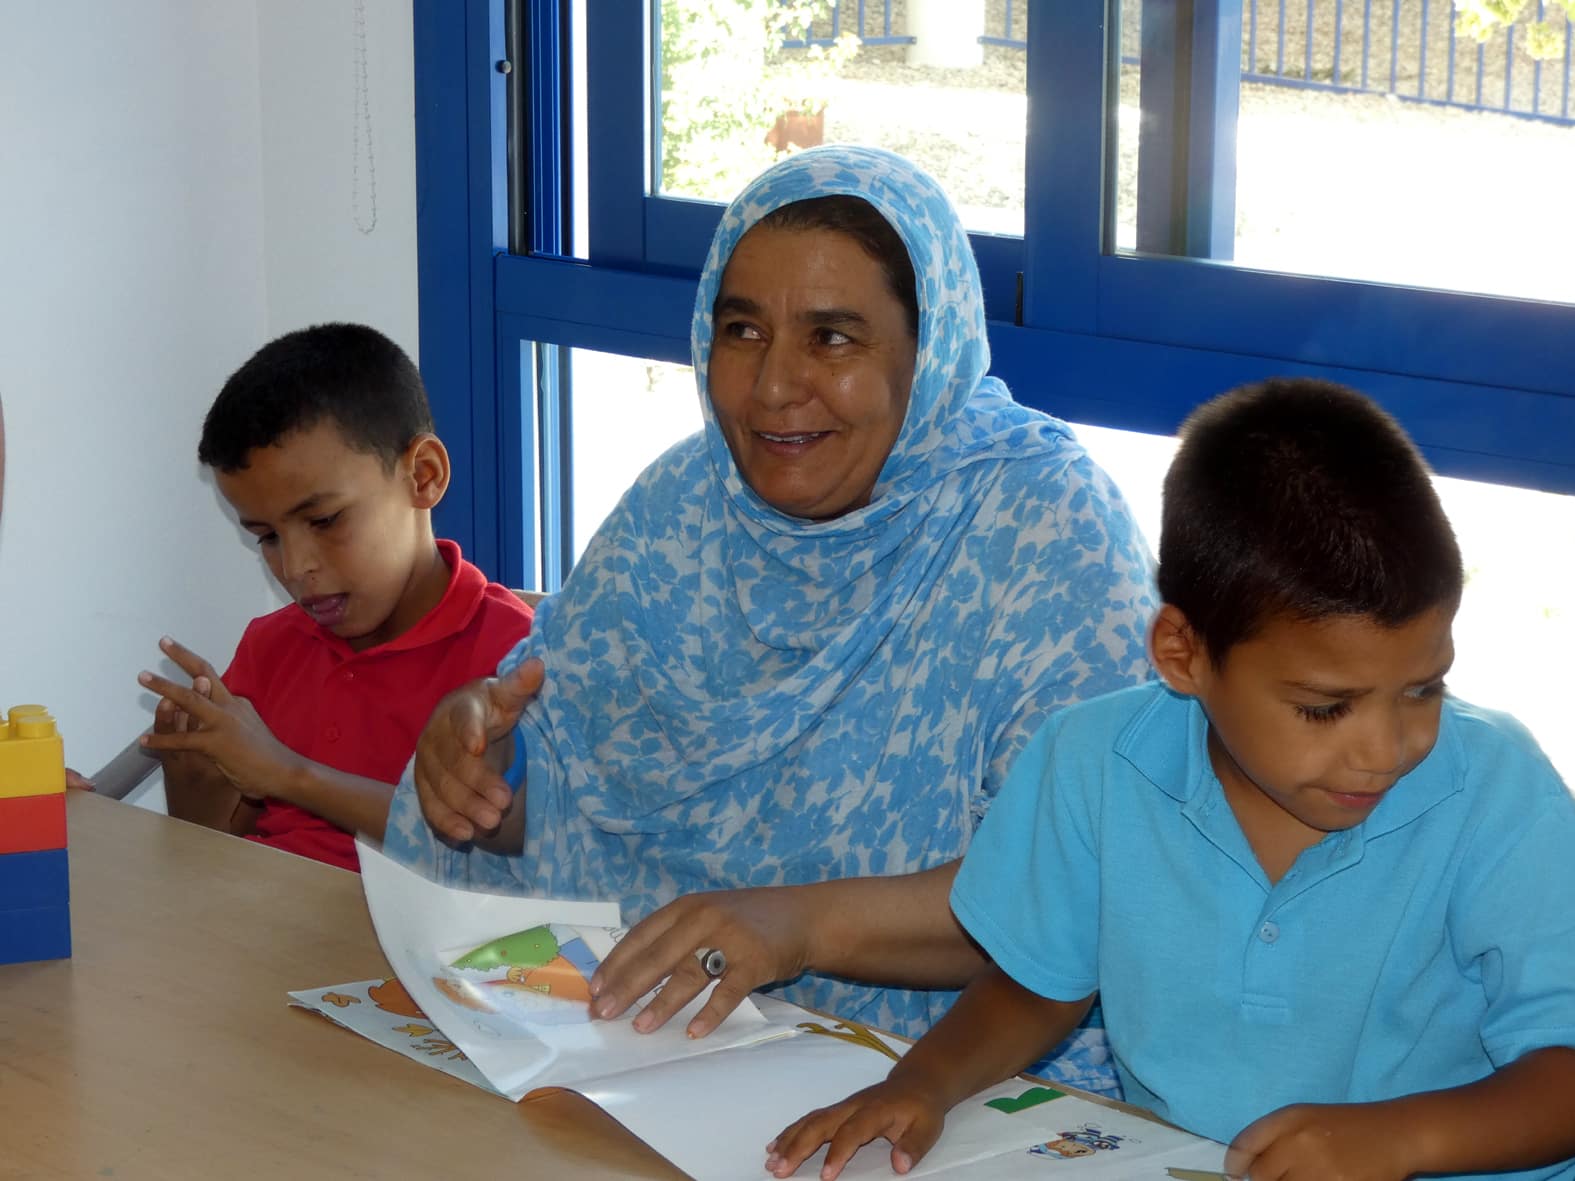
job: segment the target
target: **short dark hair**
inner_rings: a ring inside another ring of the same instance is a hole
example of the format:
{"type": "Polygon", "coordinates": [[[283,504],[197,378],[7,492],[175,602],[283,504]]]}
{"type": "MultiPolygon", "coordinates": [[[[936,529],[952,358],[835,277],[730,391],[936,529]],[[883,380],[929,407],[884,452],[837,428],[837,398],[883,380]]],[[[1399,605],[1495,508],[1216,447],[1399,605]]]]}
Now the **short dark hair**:
{"type": "Polygon", "coordinates": [[[919,319],[916,277],[910,255],[898,232],[867,200],[850,195],[840,194],[801,200],[778,207],[761,218],[757,225],[775,229],[799,231],[824,230],[840,233],[854,240],[881,267],[891,293],[903,305],[910,335],[917,338],[919,319]]]}
{"type": "Polygon", "coordinates": [[[246,468],[250,451],[276,444],[287,435],[331,419],[350,448],[378,456],[390,469],[415,437],[434,428],[425,388],[416,366],[397,344],[370,326],[348,323],[326,323],[291,332],[266,344],[229,377],[206,415],[198,449],[199,462],[226,473],[246,468]]]}
{"type": "Polygon", "coordinates": [[[1249,638],[1269,619],[1284,615],[1308,621],[1344,615],[1366,616],[1386,627],[1398,626],[1439,605],[1457,606],[1465,580],[1458,546],[1421,455],[1399,424],[1366,396],[1328,381],[1292,378],[1270,380],[1226,393],[1195,410],[1180,429],[1181,444],[1165,478],[1157,584],[1162,598],[1182,611],[1218,667],[1232,646],[1249,638]]]}

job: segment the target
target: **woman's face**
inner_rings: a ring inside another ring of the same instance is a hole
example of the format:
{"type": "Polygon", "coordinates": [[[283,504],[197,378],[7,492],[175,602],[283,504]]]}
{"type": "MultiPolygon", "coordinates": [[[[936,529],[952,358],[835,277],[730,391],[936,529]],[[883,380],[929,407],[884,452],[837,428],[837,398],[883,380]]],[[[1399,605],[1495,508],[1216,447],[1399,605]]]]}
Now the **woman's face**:
{"type": "Polygon", "coordinates": [[[715,416],[744,480],[763,500],[785,514],[807,519],[831,519],[868,504],[876,479],[902,427],[912,386],[916,349],[901,302],[891,292],[881,266],[852,238],[831,230],[789,230],[757,225],[742,237],[725,268],[713,311],[714,336],[707,377],[715,416]]]}

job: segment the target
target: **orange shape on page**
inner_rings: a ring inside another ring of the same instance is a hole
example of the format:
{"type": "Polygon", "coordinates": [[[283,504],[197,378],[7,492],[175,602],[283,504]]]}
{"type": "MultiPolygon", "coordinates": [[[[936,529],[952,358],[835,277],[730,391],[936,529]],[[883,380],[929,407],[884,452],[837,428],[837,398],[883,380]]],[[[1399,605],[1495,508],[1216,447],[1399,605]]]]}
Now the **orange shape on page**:
{"type": "Polygon", "coordinates": [[[556,999],[581,1002],[587,1005],[590,1003],[589,983],[577,967],[566,958],[560,955],[541,967],[528,971],[518,983],[535,991],[549,995],[556,999]]]}
{"type": "Polygon", "coordinates": [[[391,978],[368,989],[368,995],[379,1009],[397,1015],[409,1017],[425,1017],[424,1013],[397,979],[391,978]]]}
{"type": "Polygon", "coordinates": [[[458,982],[442,977],[433,977],[433,983],[446,997],[462,1007],[478,1012],[491,1013],[496,1011],[477,996],[474,995],[458,982]]]}

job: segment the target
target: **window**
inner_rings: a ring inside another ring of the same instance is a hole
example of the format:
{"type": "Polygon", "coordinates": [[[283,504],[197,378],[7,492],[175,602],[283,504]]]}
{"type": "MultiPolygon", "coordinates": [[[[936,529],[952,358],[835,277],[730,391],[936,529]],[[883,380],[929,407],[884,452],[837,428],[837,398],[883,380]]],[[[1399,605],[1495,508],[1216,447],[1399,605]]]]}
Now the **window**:
{"type": "Polygon", "coordinates": [[[1451,4],[1412,0],[1396,3],[1245,0],[1239,21],[1234,12],[1203,31],[1181,17],[1192,5],[1125,5],[1123,10],[1117,244],[1121,249],[1221,259],[1246,267],[1575,303],[1575,224],[1558,213],[1556,196],[1575,187],[1575,65],[1570,60],[1575,31],[1560,8],[1542,8],[1543,23],[1491,27],[1481,42],[1458,31],[1451,4]],[[1174,216],[1200,175],[1211,184],[1186,221],[1174,216]]]}

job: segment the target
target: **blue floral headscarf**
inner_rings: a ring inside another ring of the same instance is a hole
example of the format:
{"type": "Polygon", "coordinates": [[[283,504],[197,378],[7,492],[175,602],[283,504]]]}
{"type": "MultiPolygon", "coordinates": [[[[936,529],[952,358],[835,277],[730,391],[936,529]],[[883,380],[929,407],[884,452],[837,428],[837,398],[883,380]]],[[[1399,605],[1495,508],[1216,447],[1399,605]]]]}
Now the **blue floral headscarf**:
{"type": "MultiPolygon", "coordinates": [[[[424,825],[408,774],[392,805],[386,845],[393,855],[447,881],[549,895],[618,898],[631,922],[684,892],[914,871],[958,858],[1016,755],[1051,710],[1145,678],[1144,632],[1152,606],[1148,553],[1121,497],[1061,422],[1016,404],[989,368],[981,283],[964,227],[936,182],[901,157],[876,149],[835,146],[797,153],[755,179],[724,212],[697,289],[691,344],[706,428],[659,458],[637,479],[503,668],[534,654],[546,661],[546,682],[518,728],[525,749],[526,849],[518,858],[448,848],[424,825]],[[869,201],[897,230],[912,257],[920,309],[914,382],[904,423],[866,506],[825,522],[790,517],[769,506],[744,483],[715,419],[706,389],[714,298],[735,245],[765,213],[801,199],[847,193],[869,201]]],[[[924,1031],[953,995],[877,989],[811,976],[784,987],[788,998],[911,1035],[924,1031]]]]}

